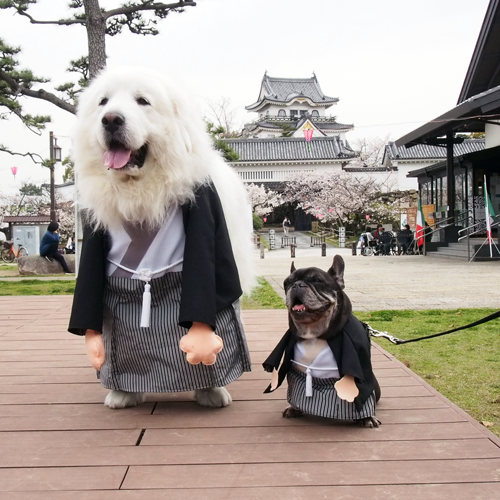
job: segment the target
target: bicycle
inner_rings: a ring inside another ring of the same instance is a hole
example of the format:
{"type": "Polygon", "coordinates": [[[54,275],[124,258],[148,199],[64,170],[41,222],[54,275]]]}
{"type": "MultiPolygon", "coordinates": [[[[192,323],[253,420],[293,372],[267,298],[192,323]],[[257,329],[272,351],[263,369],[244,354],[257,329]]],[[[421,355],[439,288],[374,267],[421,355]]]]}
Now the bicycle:
{"type": "MultiPolygon", "coordinates": [[[[1,257],[4,262],[8,263],[12,263],[20,257],[24,257],[28,256],[28,252],[25,247],[21,246],[23,245],[19,243],[17,252],[16,252],[13,241],[5,241],[3,244],[4,247],[1,252],[1,257]]],[[[19,240],[19,238],[16,239],[19,240]]]]}

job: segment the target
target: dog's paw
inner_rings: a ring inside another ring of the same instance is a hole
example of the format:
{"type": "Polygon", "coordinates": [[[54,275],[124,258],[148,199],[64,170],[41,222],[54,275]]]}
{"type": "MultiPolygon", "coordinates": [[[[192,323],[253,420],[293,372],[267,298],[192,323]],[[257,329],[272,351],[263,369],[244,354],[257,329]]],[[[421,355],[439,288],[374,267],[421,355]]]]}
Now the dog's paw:
{"type": "Polygon", "coordinates": [[[303,412],[290,406],[284,410],[282,414],[283,418],[298,418],[303,416],[303,412]]]}
{"type": "Polygon", "coordinates": [[[195,390],[195,394],[194,396],[199,405],[204,406],[218,408],[228,406],[232,401],[231,395],[229,393],[224,387],[215,387],[213,388],[201,389],[195,390]]]}
{"type": "Polygon", "coordinates": [[[145,394],[140,392],[132,392],[118,391],[111,390],[108,394],[105,399],[104,404],[112,409],[120,409],[124,408],[137,406],[145,401],[145,394]]]}
{"type": "Polygon", "coordinates": [[[370,417],[368,417],[360,419],[356,421],[360,427],[369,428],[377,428],[382,424],[380,420],[379,420],[374,416],[370,417]]]}

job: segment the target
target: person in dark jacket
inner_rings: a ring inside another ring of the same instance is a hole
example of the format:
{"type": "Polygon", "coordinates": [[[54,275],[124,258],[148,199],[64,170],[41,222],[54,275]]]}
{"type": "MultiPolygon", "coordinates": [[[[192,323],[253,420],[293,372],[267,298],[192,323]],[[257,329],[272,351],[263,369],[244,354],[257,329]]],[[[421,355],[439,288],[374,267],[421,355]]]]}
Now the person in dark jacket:
{"type": "Polygon", "coordinates": [[[49,225],[46,232],[42,238],[40,245],[40,256],[44,257],[48,260],[54,259],[58,261],[61,265],[63,269],[66,274],[70,274],[71,272],[62,254],[59,253],[58,249],[60,238],[58,232],[59,224],[53,220],[49,225]]]}
{"type": "Polygon", "coordinates": [[[408,249],[411,244],[413,240],[413,233],[410,228],[409,224],[406,224],[403,229],[399,232],[397,236],[398,248],[398,253],[399,255],[407,253],[408,249]]]}

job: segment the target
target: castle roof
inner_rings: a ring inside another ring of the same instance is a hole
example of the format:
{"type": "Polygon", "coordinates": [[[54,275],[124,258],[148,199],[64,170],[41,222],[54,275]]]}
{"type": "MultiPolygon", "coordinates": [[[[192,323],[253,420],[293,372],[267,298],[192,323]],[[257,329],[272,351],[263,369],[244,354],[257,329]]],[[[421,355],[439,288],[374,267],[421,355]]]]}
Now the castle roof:
{"type": "Polygon", "coordinates": [[[308,146],[304,138],[291,137],[287,138],[255,139],[224,139],[239,155],[239,159],[234,164],[251,162],[302,161],[312,161],[350,159],[358,156],[351,148],[347,141],[343,141],[337,136],[328,137],[313,138],[308,146]]]}
{"type": "Polygon", "coordinates": [[[266,71],[261,84],[261,88],[257,102],[245,107],[246,110],[253,112],[257,111],[267,104],[280,104],[285,105],[297,99],[306,99],[318,106],[328,107],[336,103],[339,99],[324,95],[317,80],[316,74],[309,78],[276,78],[268,76],[266,71]]]}

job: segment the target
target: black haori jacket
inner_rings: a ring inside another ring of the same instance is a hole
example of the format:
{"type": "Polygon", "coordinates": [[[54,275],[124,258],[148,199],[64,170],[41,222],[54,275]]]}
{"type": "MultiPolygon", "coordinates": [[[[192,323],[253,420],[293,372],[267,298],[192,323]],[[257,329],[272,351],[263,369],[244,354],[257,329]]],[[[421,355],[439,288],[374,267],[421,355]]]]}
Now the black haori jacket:
{"type": "MultiPolygon", "coordinates": [[[[349,319],[340,332],[327,342],[332,351],[338,366],[340,376],[349,375],[354,377],[359,393],[354,402],[357,410],[361,411],[364,404],[375,389],[375,380],[371,363],[370,340],[366,330],[363,325],[358,319],[351,315],[349,319]]],[[[277,371],[284,354],[284,359],[278,374],[278,387],[281,385],[286,375],[291,369],[295,346],[299,339],[295,325],[290,320],[290,327],[270,355],[262,365],[267,372],[277,371]]],[[[271,383],[263,393],[272,392],[271,383]]]]}
{"type": "MultiPolygon", "coordinates": [[[[215,320],[216,314],[239,298],[242,294],[238,273],[220,200],[213,183],[197,188],[195,203],[188,203],[182,207],[184,227],[186,236],[182,276],[182,291],[178,325],[189,329],[194,321],[210,325],[215,331],[215,320]]],[[[106,262],[111,243],[109,235],[106,231],[94,231],[88,225],[84,229],[83,244],[78,276],[68,331],[83,336],[88,328],[102,332],[104,291],[106,280],[106,262]]]]}

